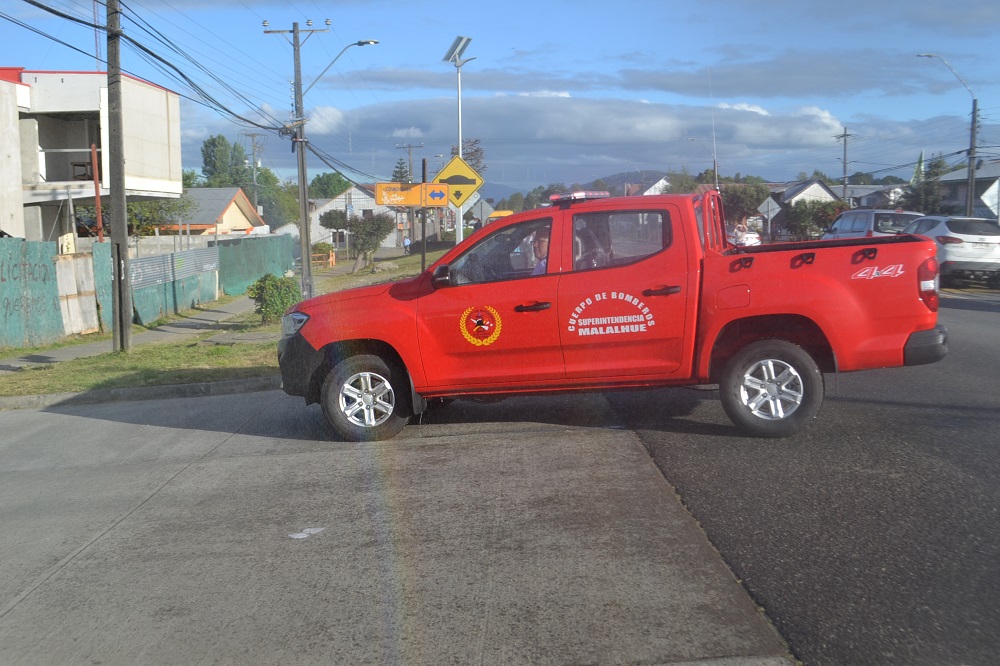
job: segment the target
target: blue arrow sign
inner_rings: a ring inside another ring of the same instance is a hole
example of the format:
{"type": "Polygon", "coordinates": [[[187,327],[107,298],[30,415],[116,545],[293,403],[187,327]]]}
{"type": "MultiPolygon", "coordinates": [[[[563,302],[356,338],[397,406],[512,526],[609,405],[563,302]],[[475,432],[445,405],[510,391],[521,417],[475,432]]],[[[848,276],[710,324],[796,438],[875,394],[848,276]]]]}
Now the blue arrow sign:
{"type": "Polygon", "coordinates": [[[434,189],[430,191],[429,196],[431,199],[439,200],[437,199],[444,199],[447,195],[441,190],[434,189]]]}

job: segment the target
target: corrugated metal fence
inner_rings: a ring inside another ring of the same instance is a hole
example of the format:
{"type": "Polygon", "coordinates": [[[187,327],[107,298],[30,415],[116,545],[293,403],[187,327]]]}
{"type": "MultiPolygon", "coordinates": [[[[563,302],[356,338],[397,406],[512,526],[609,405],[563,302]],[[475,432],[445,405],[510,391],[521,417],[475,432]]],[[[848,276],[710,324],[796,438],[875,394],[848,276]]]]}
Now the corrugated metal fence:
{"type": "MultiPolygon", "coordinates": [[[[92,254],[58,255],[55,243],[3,238],[0,244],[0,348],[15,348],[50,344],[72,334],[111,329],[112,292],[110,243],[94,244],[92,254]]],[[[244,294],[248,286],[267,273],[282,275],[293,266],[293,240],[287,236],[262,236],[221,242],[216,246],[129,260],[135,323],[147,325],[168,315],[217,300],[221,293],[236,295],[244,294]]]]}

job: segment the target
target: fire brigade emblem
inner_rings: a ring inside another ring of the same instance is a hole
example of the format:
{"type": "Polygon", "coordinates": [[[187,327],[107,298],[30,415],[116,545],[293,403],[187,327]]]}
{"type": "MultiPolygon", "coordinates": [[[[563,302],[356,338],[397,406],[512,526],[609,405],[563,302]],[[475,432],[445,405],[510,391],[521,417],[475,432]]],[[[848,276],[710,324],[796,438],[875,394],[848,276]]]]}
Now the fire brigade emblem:
{"type": "Polygon", "coordinates": [[[461,318],[460,327],[463,337],[471,344],[478,346],[487,346],[496,341],[500,335],[502,327],[502,321],[497,311],[490,306],[478,307],[473,306],[465,310],[461,318]]]}

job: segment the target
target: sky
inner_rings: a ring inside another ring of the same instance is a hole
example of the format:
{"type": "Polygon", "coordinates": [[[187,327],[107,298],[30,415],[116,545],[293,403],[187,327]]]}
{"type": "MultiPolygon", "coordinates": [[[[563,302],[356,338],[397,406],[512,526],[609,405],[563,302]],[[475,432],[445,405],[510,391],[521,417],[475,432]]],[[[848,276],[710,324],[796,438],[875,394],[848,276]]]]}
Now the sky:
{"type": "MultiPolygon", "coordinates": [[[[1000,24],[1000,4],[994,0],[906,1],[731,0],[595,2],[591,0],[452,4],[419,0],[285,0],[122,0],[124,33],[173,67],[128,44],[122,49],[122,70],[181,94],[183,168],[201,172],[201,143],[219,133],[231,141],[262,146],[260,161],[284,178],[295,179],[296,164],[290,141],[276,130],[292,121],[294,64],[291,29],[298,22],[304,40],[300,50],[307,137],[312,147],[356,182],[388,181],[399,159],[412,160],[417,178],[424,158],[432,177],[449,158],[458,137],[460,97],[462,138],[479,140],[484,152],[484,180],[524,191],[541,185],[586,183],[615,173],[681,171],[698,174],[717,163],[720,176],[755,175],[776,183],[818,170],[838,179],[846,171],[910,178],[921,152],[959,166],[967,161],[973,97],[979,106],[978,155],[986,160],[1000,158],[1000,50],[994,33],[1000,24]],[[457,36],[470,37],[460,72],[443,58],[457,36]],[[347,46],[371,38],[377,45],[347,46]]],[[[41,5],[89,24],[106,22],[106,7],[91,0],[5,0],[0,7],[0,65],[36,70],[105,71],[105,33],[48,12],[41,5]]],[[[332,168],[309,153],[309,179],[332,168]]]]}

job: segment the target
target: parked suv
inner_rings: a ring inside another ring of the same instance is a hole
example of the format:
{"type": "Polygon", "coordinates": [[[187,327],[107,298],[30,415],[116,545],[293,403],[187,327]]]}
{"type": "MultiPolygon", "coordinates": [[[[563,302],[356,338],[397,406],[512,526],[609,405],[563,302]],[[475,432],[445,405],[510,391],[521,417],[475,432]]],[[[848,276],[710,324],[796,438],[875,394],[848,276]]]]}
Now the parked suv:
{"type": "Polygon", "coordinates": [[[899,234],[913,221],[923,216],[923,213],[900,210],[863,209],[846,210],[838,216],[829,230],[822,236],[822,240],[831,240],[848,238],[887,236],[899,234]]]}
{"type": "Polygon", "coordinates": [[[937,244],[937,255],[942,283],[946,284],[957,280],[986,280],[990,287],[1000,287],[1000,225],[994,219],[939,216],[928,216],[917,219],[907,227],[904,233],[927,236],[937,244]]]}

